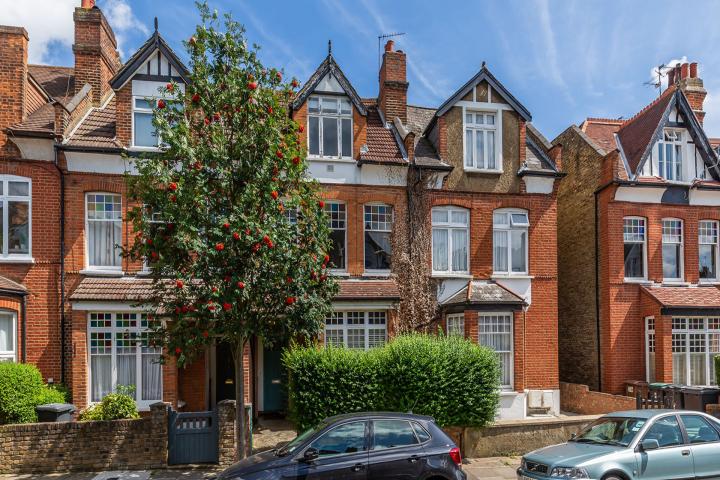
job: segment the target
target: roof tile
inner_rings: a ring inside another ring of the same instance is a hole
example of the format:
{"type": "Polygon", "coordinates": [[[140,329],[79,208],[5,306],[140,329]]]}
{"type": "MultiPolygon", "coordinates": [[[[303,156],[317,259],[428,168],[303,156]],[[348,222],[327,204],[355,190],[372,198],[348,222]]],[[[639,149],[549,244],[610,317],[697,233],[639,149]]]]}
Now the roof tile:
{"type": "Polygon", "coordinates": [[[665,307],[705,308],[720,308],[720,289],[713,286],[703,287],[674,287],[658,286],[656,287],[643,287],[642,290],[658,302],[665,307]]]}
{"type": "Polygon", "coordinates": [[[360,157],[360,161],[371,162],[404,164],[408,161],[403,156],[395,136],[393,132],[392,128],[387,128],[383,123],[379,112],[377,106],[367,106],[367,152],[361,152],[360,157]]]}

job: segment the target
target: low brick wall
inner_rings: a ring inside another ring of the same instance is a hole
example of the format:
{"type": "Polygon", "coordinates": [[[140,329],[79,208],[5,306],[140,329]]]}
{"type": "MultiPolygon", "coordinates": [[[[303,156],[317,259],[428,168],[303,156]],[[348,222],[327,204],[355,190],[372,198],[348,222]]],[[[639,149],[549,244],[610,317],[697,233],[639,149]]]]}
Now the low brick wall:
{"type": "Polygon", "coordinates": [[[569,412],[586,415],[592,415],[609,413],[615,411],[632,410],[636,409],[636,402],[635,398],[592,391],[585,385],[561,382],[560,387],[561,410],[564,412],[569,412]]]}
{"type": "MultiPolygon", "coordinates": [[[[236,404],[235,400],[224,400],[217,403],[218,413],[218,437],[219,465],[223,467],[231,465],[235,462],[236,445],[235,444],[235,434],[236,404]]],[[[246,420],[246,425],[250,425],[250,418],[252,415],[252,404],[245,404],[246,420]]],[[[251,434],[248,430],[246,437],[248,452],[251,452],[251,434]]]]}
{"type": "Polygon", "coordinates": [[[161,403],[151,405],[151,415],[137,420],[123,420],[96,422],[72,422],[0,425],[0,473],[49,473],[53,472],[146,469],[167,467],[168,405],[161,403]]]}
{"type": "Polygon", "coordinates": [[[488,427],[482,428],[469,427],[448,429],[451,436],[460,447],[464,457],[475,458],[521,455],[536,449],[565,442],[586,425],[599,417],[595,415],[567,417],[500,421],[488,427]]]}

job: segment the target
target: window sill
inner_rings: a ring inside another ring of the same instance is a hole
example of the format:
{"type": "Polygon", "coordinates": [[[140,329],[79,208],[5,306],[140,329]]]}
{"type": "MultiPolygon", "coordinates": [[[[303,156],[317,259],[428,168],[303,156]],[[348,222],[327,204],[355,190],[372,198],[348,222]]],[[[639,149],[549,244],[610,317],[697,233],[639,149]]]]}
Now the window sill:
{"type": "Polygon", "coordinates": [[[120,277],[124,276],[124,272],[121,270],[97,269],[82,269],[79,273],[83,275],[89,276],[108,277],[120,277]]]}
{"type": "Polygon", "coordinates": [[[499,393],[501,397],[502,396],[517,396],[519,392],[514,391],[511,387],[502,387],[499,393]]]}
{"type": "Polygon", "coordinates": [[[364,277],[388,277],[392,274],[390,270],[367,270],[361,275],[364,277]]]}
{"type": "Polygon", "coordinates": [[[689,286],[692,285],[688,282],[681,280],[667,279],[663,279],[662,284],[664,286],[689,286]]]}
{"type": "Polygon", "coordinates": [[[327,161],[339,163],[356,163],[357,161],[351,157],[328,157],[312,156],[308,156],[307,159],[309,161],[327,161]]]}
{"type": "Polygon", "coordinates": [[[720,280],[712,279],[702,279],[698,281],[698,286],[715,286],[720,285],[720,280]]]}
{"type": "Polygon", "coordinates": [[[491,279],[495,280],[496,279],[500,279],[504,280],[509,279],[534,279],[535,277],[531,275],[525,274],[510,274],[498,273],[494,273],[491,275],[491,279]]]}
{"type": "Polygon", "coordinates": [[[350,277],[350,276],[349,272],[342,270],[330,270],[329,273],[331,276],[336,277],[350,277]]]}
{"type": "Polygon", "coordinates": [[[132,146],[128,148],[128,151],[141,152],[159,152],[161,151],[159,147],[146,147],[136,146],[132,146]]]}
{"type": "Polygon", "coordinates": [[[648,285],[652,285],[655,283],[654,282],[647,279],[624,278],[624,283],[631,284],[648,285]]]}
{"type": "Polygon", "coordinates": [[[0,263],[9,264],[34,264],[36,260],[32,257],[0,257],[0,263]]]}
{"type": "Polygon", "coordinates": [[[498,175],[503,173],[503,170],[495,169],[484,169],[476,168],[464,167],[464,171],[468,173],[498,175]]]}
{"type": "Polygon", "coordinates": [[[472,279],[473,277],[470,273],[463,273],[441,272],[432,272],[431,277],[433,278],[464,279],[472,279]]]}

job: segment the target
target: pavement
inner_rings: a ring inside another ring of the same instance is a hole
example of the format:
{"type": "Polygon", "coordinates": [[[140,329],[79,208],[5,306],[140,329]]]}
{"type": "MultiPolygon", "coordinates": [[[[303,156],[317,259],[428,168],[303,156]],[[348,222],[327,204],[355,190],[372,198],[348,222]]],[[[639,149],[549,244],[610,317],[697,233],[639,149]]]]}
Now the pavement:
{"type": "Polygon", "coordinates": [[[509,479],[516,480],[516,470],[520,464],[520,457],[491,457],[487,458],[473,459],[466,460],[466,464],[463,465],[463,469],[467,474],[469,480],[502,480],[509,479]]]}

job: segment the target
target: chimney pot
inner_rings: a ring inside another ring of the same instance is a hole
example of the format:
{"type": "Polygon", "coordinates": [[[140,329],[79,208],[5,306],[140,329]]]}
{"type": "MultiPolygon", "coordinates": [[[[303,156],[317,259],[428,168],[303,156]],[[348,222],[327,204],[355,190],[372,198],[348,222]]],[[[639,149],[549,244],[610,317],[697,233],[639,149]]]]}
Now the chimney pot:
{"type": "Polygon", "coordinates": [[[681,79],[685,79],[688,77],[689,73],[689,64],[687,63],[683,63],[681,66],[681,79]]]}
{"type": "Polygon", "coordinates": [[[92,9],[95,5],[95,0],[81,0],[81,8],[88,9],[92,9]]]}
{"type": "Polygon", "coordinates": [[[698,76],[698,64],[697,62],[693,62],[691,63],[690,64],[690,78],[697,78],[698,76]]]}
{"type": "Polygon", "coordinates": [[[388,40],[385,45],[385,51],[388,52],[393,51],[394,43],[394,41],[392,40],[388,40]]]}

